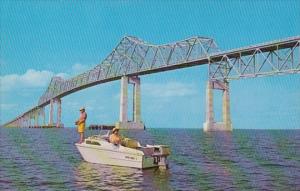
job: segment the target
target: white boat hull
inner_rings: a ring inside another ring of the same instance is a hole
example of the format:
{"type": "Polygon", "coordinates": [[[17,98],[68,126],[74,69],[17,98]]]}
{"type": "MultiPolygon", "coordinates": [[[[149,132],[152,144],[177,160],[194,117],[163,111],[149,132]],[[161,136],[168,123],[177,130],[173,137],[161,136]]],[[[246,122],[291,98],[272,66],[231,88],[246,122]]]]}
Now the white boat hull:
{"type": "Polygon", "coordinates": [[[146,168],[157,167],[158,165],[154,163],[154,158],[150,156],[145,156],[142,151],[141,151],[134,149],[124,147],[120,145],[114,145],[109,143],[101,142],[101,145],[93,145],[84,143],[80,144],[76,144],[76,146],[85,161],[92,163],[95,163],[108,165],[123,166],[143,169],[146,168]]]}

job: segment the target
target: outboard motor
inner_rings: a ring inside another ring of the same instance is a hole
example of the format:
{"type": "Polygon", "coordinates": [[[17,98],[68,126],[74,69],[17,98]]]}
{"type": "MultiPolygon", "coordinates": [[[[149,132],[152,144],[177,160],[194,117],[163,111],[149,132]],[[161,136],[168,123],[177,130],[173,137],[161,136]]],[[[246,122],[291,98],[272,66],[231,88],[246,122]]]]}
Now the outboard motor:
{"type": "Polygon", "coordinates": [[[153,145],[154,147],[154,152],[152,156],[154,157],[154,162],[158,165],[160,169],[167,169],[168,167],[168,162],[167,157],[171,154],[169,146],[165,145],[153,145]]]}

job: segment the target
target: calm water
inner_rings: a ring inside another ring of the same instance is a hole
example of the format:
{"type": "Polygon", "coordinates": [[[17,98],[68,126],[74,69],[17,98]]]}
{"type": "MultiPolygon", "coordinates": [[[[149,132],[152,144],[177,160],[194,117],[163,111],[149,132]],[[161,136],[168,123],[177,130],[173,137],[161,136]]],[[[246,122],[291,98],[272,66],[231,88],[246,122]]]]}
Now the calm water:
{"type": "MultiPolygon", "coordinates": [[[[74,129],[20,129],[14,128],[8,129],[0,128],[0,190],[135,190],[300,190],[300,130],[235,130],[231,133],[204,133],[199,129],[149,129],[145,131],[120,132],[130,137],[138,137],[143,144],[169,144],[173,153],[169,158],[170,168],[167,172],[155,169],[143,170],[122,167],[106,166],[84,162],[74,145],[78,138],[74,129]]],[[[98,131],[87,131],[88,136],[98,131]]]]}

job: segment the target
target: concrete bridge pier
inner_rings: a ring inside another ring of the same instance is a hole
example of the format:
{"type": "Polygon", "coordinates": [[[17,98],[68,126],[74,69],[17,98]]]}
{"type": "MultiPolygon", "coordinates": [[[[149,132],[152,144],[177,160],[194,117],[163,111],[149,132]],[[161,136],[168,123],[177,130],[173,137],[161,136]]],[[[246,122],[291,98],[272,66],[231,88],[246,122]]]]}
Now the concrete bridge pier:
{"type": "Polygon", "coordinates": [[[41,115],[42,119],[42,125],[45,126],[46,125],[46,121],[44,120],[46,120],[45,113],[45,107],[42,107],[40,110],[39,115],[41,115]]]}
{"type": "Polygon", "coordinates": [[[39,127],[39,110],[35,110],[33,114],[34,116],[34,126],[35,128],[39,127]]]}
{"type": "Polygon", "coordinates": [[[57,99],[52,99],[50,100],[49,109],[49,119],[48,126],[56,126],[58,128],[62,127],[61,118],[61,110],[62,112],[61,103],[61,99],[59,98],[55,98],[57,99]],[[58,105],[57,106],[57,110],[56,115],[57,113],[56,120],[56,124],[54,121],[54,104],[58,105]]]}
{"type": "Polygon", "coordinates": [[[24,127],[24,123],[25,125],[24,121],[24,117],[21,117],[20,120],[21,122],[20,127],[24,127]]]}
{"type": "Polygon", "coordinates": [[[20,117],[19,122],[19,126],[20,128],[23,127],[23,117],[20,117]]]}
{"type": "Polygon", "coordinates": [[[143,125],[138,123],[141,123],[141,103],[140,86],[140,78],[136,76],[137,77],[133,77],[129,78],[129,82],[131,85],[132,83],[134,87],[133,102],[133,122],[137,124],[139,125],[137,126],[143,125]]]}
{"type": "Polygon", "coordinates": [[[30,125],[30,118],[27,114],[26,116],[25,123],[25,127],[29,127],[30,125]]]}
{"type": "Polygon", "coordinates": [[[123,76],[121,79],[121,84],[120,105],[120,112],[119,121],[116,123],[116,127],[126,129],[143,129],[145,128],[143,123],[141,120],[141,104],[140,83],[140,78],[137,76],[131,77],[123,76]],[[134,88],[133,97],[133,121],[128,121],[128,84],[133,84],[134,88]]]}
{"type": "Polygon", "coordinates": [[[223,82],[219,81],[208,81],[207,85],[206,94],[206,121],[203,125],[203,129],[205,132],[210,131],[232,131],[232,126],[230,114],[230,108],[229,87],[229,83],[226,81],[223,82]],[[214,121],[213,100],[213,91],[214,89],[218,90],[222,90],[223,92],[222,117],[223,121],[221,122],[216,122],[214,121]]]}
{"type": "Polygon", "coordinates": [[[38,127],[45,126],[46,124],[45,119],[46,121],[45,114],[45,107],[41,107],[39,108],[38,108],[36,112],[38,114],[36,114],[38,118],[37,122],[38,121],[37,127],[38,125],[38,127]],[[42,120],[40,121],[39,119],[40,119],[42,120]],[[38,117],[42,117],[40,118],[38,117]]]}
{"type": "Polygon", "coordinates": [[[27,117],[25,115],[21,117],[21,122],[22,120],[21,127],[27,127],[27,117]]]}
{"type": "Polygon", "coordinates": [[[31,114],[29,114],[28,119],[28,127],[31,127],[31,118],[32,120],[31,114]]]}
{"type": "Polygon", "coordinates": [[[57,110],[57,116],[56,127],[59,128],[60,128],[62,124],[61,123],[61,100],[59,97],[57,100],[56,98],[57,110]]]}
{"type": "Polygon", "coordinates": [[[20,127],[26,127],[26,117],[24,116],[22,116],[22,126],[20,127]]]}
{"type": "Polygon", "coordinates": [[[53,111],[54,107],[53,109],[54,105],[54,100],[52,99],[50,100],[49,109],[49,118],[48,125],[51,126],[53,125],[53,111]]]}
{"type": "Polygon", "coordinates": [[[17,125],[15,126],[20,127],[21,126],[21,122],[20,117],[17,121],[17,125]]]}

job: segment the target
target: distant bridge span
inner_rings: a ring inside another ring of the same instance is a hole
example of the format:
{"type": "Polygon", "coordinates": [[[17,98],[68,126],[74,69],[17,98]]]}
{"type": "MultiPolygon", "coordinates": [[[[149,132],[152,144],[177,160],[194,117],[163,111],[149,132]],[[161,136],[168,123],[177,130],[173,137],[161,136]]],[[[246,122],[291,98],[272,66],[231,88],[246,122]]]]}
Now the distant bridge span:
{"type": "MultiPolygon", "coordinates": [[[[195,66],[200,65],[209,64],[209,80],[208,89],[220,89],[224,91],[228,90],[228,80],[252,77],[283,74],[300,73],[300,36],[290,38],[236,49],[227,51],[220,51],[213,39],[202,37],[194,37],[181,41],[164,45],[154,45],[131,36],[125,36],[116,47],[101,63],[92,69],[70,79],[66,80],[59,77],[53,77],[46,91],[39,99],[38,105],[9,122],[3,126],[21,126],[20,124],[28,123],[33,118],[36,122],[39,115],[44,115],[45,119],[44,107],[50,103],[50,110],[53,110],[53,101],[57,100],[60,109],[60,98],[80,90],[99,84],[121,79],[125,77],[129,78],[125,84],[132,78],[142,75],[195,66]]],[[[123,120],[127,120],[126,112],[122,114],[121,107],[120,114],[120,122],[123,114],[123,120]]],[[[214,123],[212,115],[207,117],[206,121],[210,118],[211,123],[214,123]]],[[[139,86],[139,80],[133,84],[139,86]]],[[[53,119],[49,119],[49,124],[53,123],[53,119]]],[[[58,116],[57,123],[60,123],[60,116],[58,116]]],[[[211,93],[207,93],[207,97],[211,97],[211,93]]],[[[212,106],[212,101],[207,100],[212,106]]],[[[125,94],[126,99],[122,101],[128,102],[125,94]]],[[[212,113],[212,111],[207,111],[207,113],[212,113]]],[[[49,117],[52,118],[50,112],[49,117]]]]}

